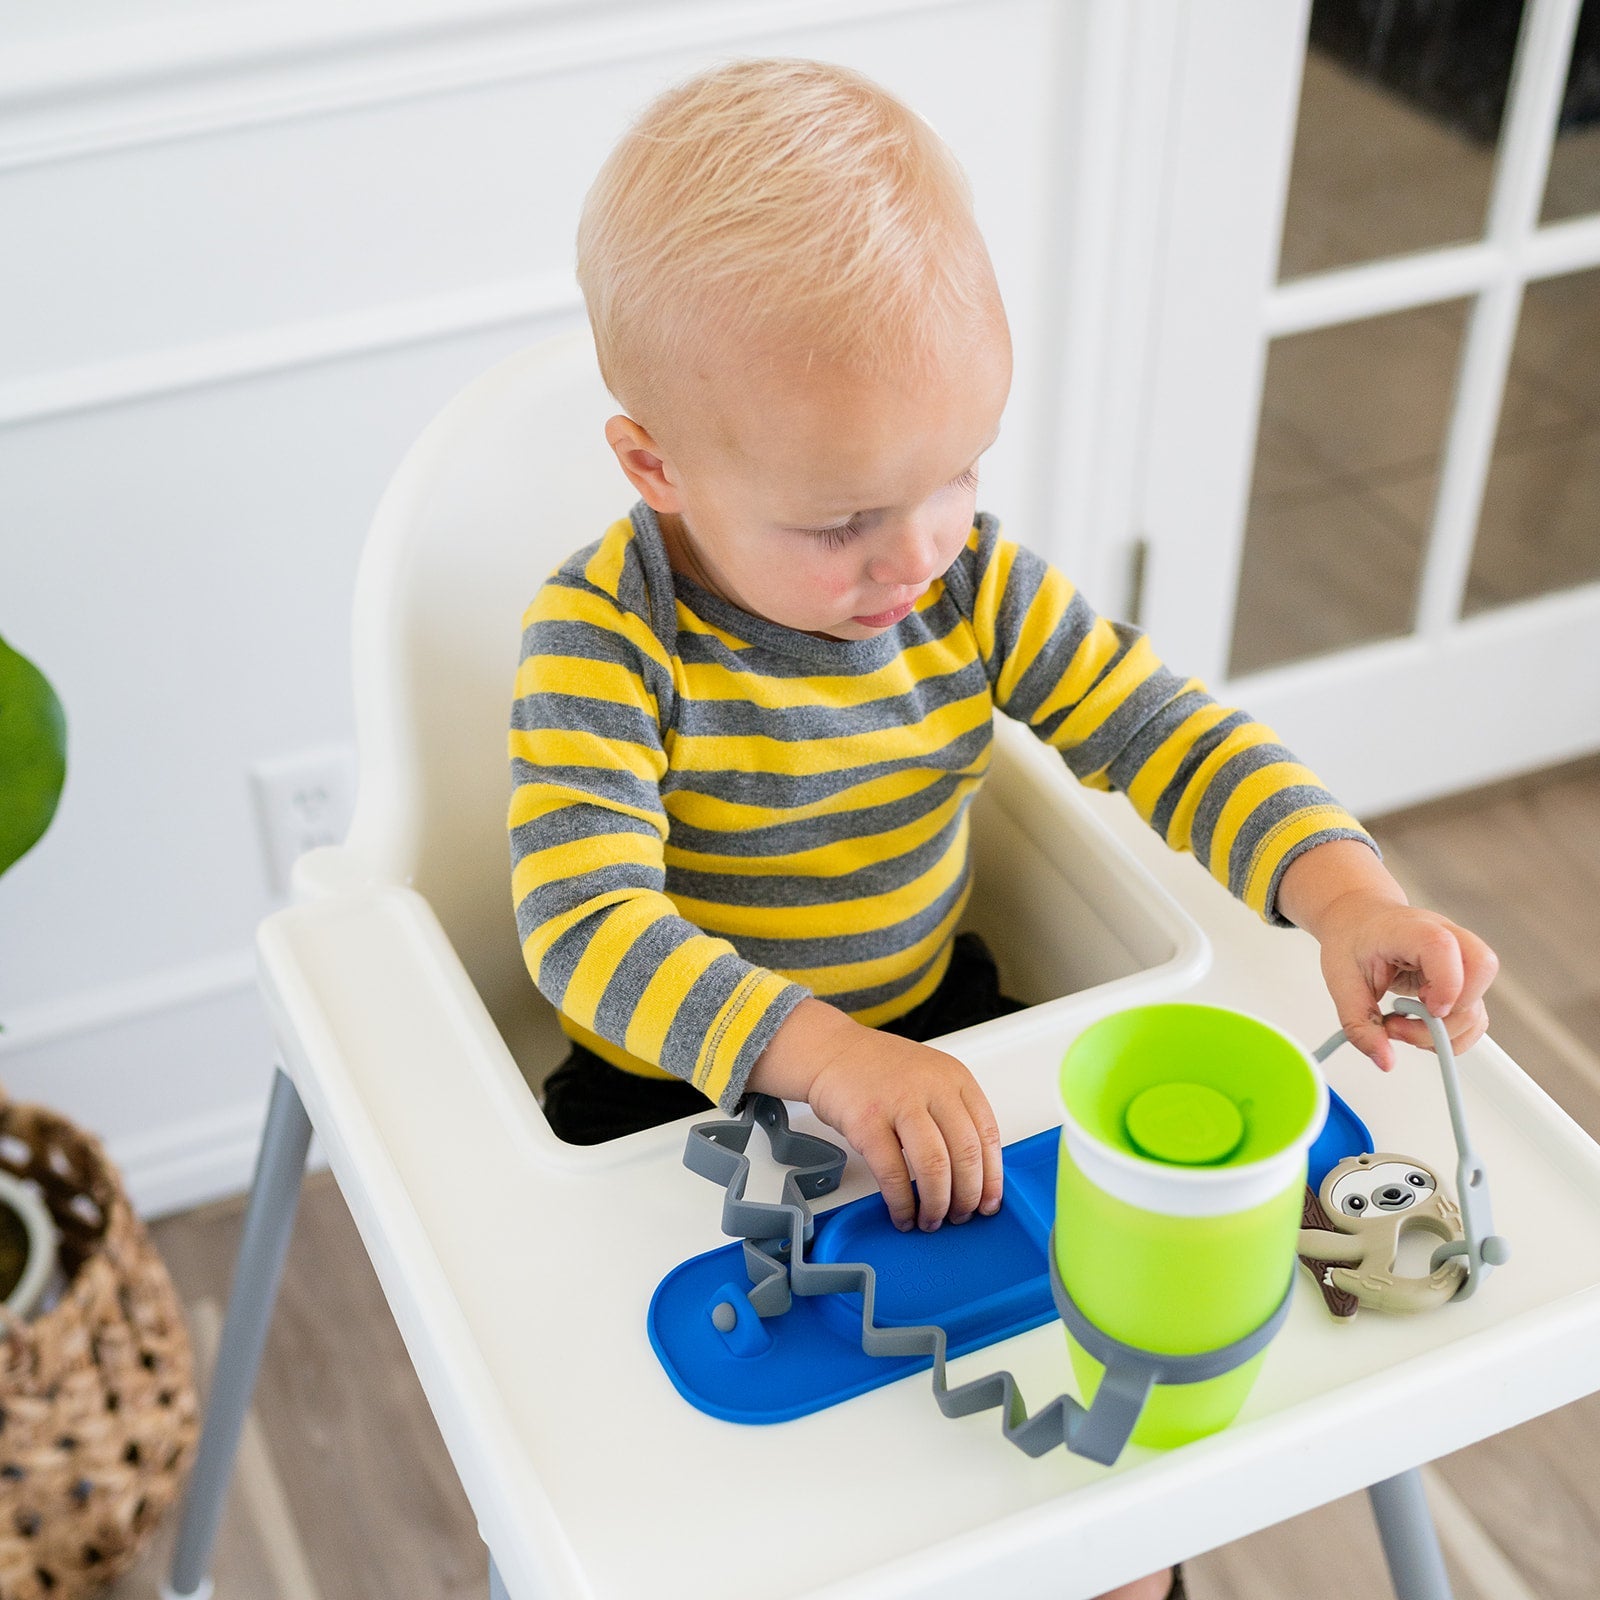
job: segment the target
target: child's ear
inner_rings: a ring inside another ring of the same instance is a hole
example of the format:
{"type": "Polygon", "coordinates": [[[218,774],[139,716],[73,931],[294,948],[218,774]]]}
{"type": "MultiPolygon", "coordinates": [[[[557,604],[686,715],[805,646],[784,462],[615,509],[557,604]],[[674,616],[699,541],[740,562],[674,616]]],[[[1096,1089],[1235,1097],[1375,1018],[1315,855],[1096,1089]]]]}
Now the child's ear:
{"type": "Polygon", "coordinates": [[[659,513],[680,513],[682,508],[676,473],[650,434],[639,424],[625,415],[616,415],[606,423],[606,437],[624,473],[646,503],[659,513]]]}

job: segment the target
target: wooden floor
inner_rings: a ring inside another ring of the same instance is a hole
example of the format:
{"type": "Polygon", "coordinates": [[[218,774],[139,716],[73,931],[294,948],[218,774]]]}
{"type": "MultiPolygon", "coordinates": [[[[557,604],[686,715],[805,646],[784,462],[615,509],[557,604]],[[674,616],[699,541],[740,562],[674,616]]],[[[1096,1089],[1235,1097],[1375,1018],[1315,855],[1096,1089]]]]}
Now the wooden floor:
{"type": "MultiPolygon", "coordinates": [[[[469,1510],[337,1188],[323,1175],[307,1185],[214,1570],[219,1600],[448,1600],[485,1594],[485,1557],[469,1510]]],[[[1414,897],[1483,932],[1504,958],[1503,975],[1491,997],[1494,1033],[1593,1135],[1600,1133],[1600,765],[1598,760],[1387,819],[1375,826],[1391,864],[1414,897]]],[[[1600,1397],[1571,1406],[1444,1460],[1428,1470],[1430,1494],[1462,1600],[1583,1600],[1600,1594],[1600,1408],[1600,1397]]],[[[1189,1565],[1194,1600],[1373,1600],[1389,1593],[1364,1498],[1356,1497],[1200,1557],[1189,1565]]],[[[154,1232],[188,1307],[203,1368],[210,1367],[243,1207],[230,1202],[160,1222],[154,1232]]],[[[111,1593],[115,1600],[154,1600],[166,1558],[166,1538],[111,1593]]]]}

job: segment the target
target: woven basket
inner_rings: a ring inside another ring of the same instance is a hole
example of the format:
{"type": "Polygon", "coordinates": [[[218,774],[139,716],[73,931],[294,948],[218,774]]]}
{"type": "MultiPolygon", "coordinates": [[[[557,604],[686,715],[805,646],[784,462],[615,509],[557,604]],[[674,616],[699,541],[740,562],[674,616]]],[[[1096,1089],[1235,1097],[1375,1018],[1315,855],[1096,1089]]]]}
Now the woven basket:
{"type": "Polygon", "coordinates": [[[99,1141],[55,1113],[0,1098],[0,1167],[38,1185],[60,1232],[61,1265],[68,1281],[56,1305],[27,1322],[0,1311],[0,1600],[73,1600],[94,1594],[127,1568],[180,1490],[197,1439],[198,1415],[189,1342],[175,1290],[99,1141]]]}

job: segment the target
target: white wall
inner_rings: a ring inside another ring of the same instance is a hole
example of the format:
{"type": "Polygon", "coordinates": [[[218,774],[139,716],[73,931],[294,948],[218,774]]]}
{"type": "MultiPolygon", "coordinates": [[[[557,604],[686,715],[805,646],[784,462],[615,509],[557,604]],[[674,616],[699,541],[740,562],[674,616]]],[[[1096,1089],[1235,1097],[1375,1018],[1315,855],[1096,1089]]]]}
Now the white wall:
{"type": "Polygon", "coordinates": [[[1078,152],[1091,146],[1081,76],[1103,45],[1085,5],[1052,0],[817,0],[813,3],[405,4],[338,9],[142,3],[67,9],[27,0],[0,27],[0,358],[0,631],[51,675],[71,719],[71,777],[55,827],[0,887],[0,1080],[15,1097],[48,1101],[105,1135],[145,1210],[173,1209],[244,1184],[268,1081],[272,1049],[251,990],[251,930],[272,905],[245,776],[253,761],[352,739],[346,664],[348,597],[366,520],[406,443],[474,371],[581,314],[569,267],[576,213],[587,179],[630,114],[659,87],[722,55],[794,52],[846,60],[902,92],[942,130],[969,169],[1014,323],[1018,377],[1005,432],[986,473],[985,500],[1041,549],[1091,560],[1083,529],[1055,514],[1062,418],[1079,418],[1067,453],[1092,456],[1098,379],[1090,362],[1061,377],[1106,258],[1088,262],[1085,225],[1111,198],[1080,180],[1078,152]]]}

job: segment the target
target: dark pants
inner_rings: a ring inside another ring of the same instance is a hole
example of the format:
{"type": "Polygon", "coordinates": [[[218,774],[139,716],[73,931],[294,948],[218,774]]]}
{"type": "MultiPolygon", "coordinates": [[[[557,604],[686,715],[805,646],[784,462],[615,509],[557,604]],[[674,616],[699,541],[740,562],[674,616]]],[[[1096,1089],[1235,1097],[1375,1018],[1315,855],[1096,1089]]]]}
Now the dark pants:
{"type": "MultiPolygon", "coordinates": [[[[578,1145],[598,1144],[632,1132],[714,1109],[714,1102],[684,1080],[648,1078],[619,1069],[581,1045],[574,1045],[567,1059],[548,1077],[543,1102],[546,1118],[560,1139],[578,1145]]],[[[907,1014],[882,1025],[882,1031],[923,1041],[1023,1009],[1025,1004],[1001,994],[997,967],[983,940],[972,932],[956,936],[948,970],[935,992],[907,1014]]]]}

